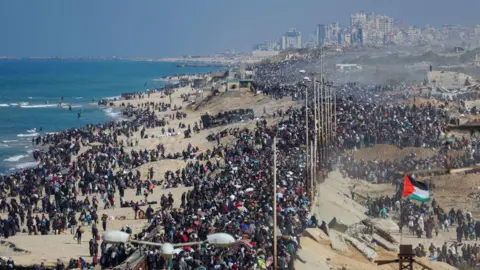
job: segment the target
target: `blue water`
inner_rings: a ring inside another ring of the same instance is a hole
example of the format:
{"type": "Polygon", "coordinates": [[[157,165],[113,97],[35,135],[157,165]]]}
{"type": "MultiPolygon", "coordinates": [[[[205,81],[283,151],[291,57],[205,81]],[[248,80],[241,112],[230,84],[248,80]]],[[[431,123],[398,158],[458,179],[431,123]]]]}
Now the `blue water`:
{"type": "Polygon", "coordinates": [[[37,133],[56,132],[77,126],[82,126],[89,123],[98,123],[119,119],[120,114],[110,109],[106,109],[98,106],[92,100],[119,96],[123,92],[142,91],[148,88],[161,87],[165,83],[159,79],[164,76],[208,72],[216,68],[204,68],[190,67],[178,68],[175,63],[130,61],[65,61],[43,60],[22,60],[20,61],[0,61],[0,173],[7,173],[34,164],[30,153],[35,149],[32,145],[31,140],[37,133]],[[57,106],[63,96],[65,103],[72,105],[72,111],[67,110],[67,106],[61,107],[57,106]],[[81,118],[77,119],[77,112],[81,112],[81,118]]]}

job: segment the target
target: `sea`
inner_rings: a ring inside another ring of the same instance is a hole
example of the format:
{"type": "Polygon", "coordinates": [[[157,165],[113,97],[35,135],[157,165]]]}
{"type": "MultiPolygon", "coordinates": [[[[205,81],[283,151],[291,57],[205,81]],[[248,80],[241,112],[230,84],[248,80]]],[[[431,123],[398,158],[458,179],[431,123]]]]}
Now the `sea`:
{"type": "Polygon", "coordinates": [[[6,60],[0,62],[0,174],[8,174],[24,168],[36,166],[32,153],[36,148],[32,143],[32,138],[48,133],[52,133],[87,124],[121,120],[121,112],[114,109],[96,105],[98,100],[118,98],[121,93],[139,91],[160,87],[167,83],[161,78],[178,74],[193,74],[210,72],[219,69],[206,67],[177,67],[177,63],[140,61],[122,61],[118,60],[104,61],[56,60],[6,60]],[[59,105],[63,96],[63,104],[59,105]],[[67,110],[70,105],[73,110],[67,110]],[[76,116],[81,115],[80,119],[76,116]]]}

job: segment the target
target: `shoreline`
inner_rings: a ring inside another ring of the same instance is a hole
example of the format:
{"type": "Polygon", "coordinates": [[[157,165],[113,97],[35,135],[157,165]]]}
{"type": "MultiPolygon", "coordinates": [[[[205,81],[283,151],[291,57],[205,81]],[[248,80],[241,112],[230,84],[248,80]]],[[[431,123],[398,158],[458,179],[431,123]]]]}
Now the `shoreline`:
{"type": "MultiPolygon", "coordinates": [[[[29,267],[39,263],[42,259],[38,258],[38,252],[41,252],[36,245],[44,236],[17,235],[4,240],[5,241],[29,251],[20,255],[15,253],[11,255],[15,260],[17,265],[23,267],[29,267]],[[24,242],[24,240],[29,242],[24,242]]],[[[131,224],[133,219],[130,215],[130,210],[127,214],[123,208],[118,208],[118,210],[109,211],[109,216],[117,217],[125,216],[129,217],[126,221],[119,220],[111,223],[115,226],[110,228],[119,230],[123,226],[128,225],[136,232],[140,232],[146,224],[146,220],[141,220],[135,221],[134,225],[131,224]]],[[[156,196],[173,192],[178,199],[182,193],[177,194],[186,188],[181,188],[165,189],[160,187],[153,190],[156,196]]],[[[137,102],[144,102],[148,99],[140,99],[134,100],[121,99],[114,102],[115,106],[105,106],[99,108],[113,108],[119,110],[123,110],[118,105],[122,103],[137,102]]],[[[77,155],[71,155],[72,161],[76,161],[78,157],[92,149],[91,142],[82,143],[80,150],[77,155]]],[[[127,120],[112,120],[102,124],[97,123],[93,126],[109,125],[118,126],[123,123],[135,120],[130,118],[127,120]]],[[[41,167],[47,164],[43,162],[39,162],[36,166],[22,169],[17,169],[11,173],[16,174],[23,171],[41,167]]],[[[57,134],[65,134],[77,129],[83,129],[90,125],[82,126],[75,126],[56,133],[57,134]]],[[[129,201],[135,199],[134,189],[126,189],[126,200],[129,201]]],[[[65,259],[83,257],[81,256],[62,257],[61,254],[56,254],[50,260],[44,262],[53,265],[56,257],[61,257],[65,259]]],[[[54,237],[59,237],[65,241],[72,238],[68,235],[57,236],[49,234],[49,240],[56,242],[54,237]]],[[[187,88],[183,87],[175,87],[175,94],[178,95],[187,88]]],[[[157,96],[162,94],[164,90],[150,94],[152,95],[149,99],[157,99],[157,96]]],[[[55,146],[55,144],[46,144],[40,148],[46,149],[51,146],[55,146]]],[[[131,169],[136,169],[143,170],[139,166],[131,169]]],[[[141,139],[142,143],[151,143],[141,139]]],[[[170,162],[168,158],[161,162],[170,162]]],[[[72,167],[72,162],[69,166],[61,168],[72,167]]],[[[49,256],[47,253],[42,256],[49,256]]],[[[2,212],[1,217],[5,216],[2,212]]],[[[138,135],[134,136],[138,139],[138,135]]],[[[64,260],[64,263],[69,262],[64,260]]]]}
{"type": "MultiPolygon", "coordinates": [[[[18,134],[11,133],[10,136],[4,136],[0,142],[0,148],[6,152],[5,156],[1,161],[3,169],[0,173],[0,175],[6,175],[17,172],[24,169],[33,168],[39,165],[32,157],[32,151],[42,149],[36,145],[31,145],[29,140],[49,134],[64,132],[76,128],[83,128],[86,124],[76,124],[63,129],[36,131],[33,133],[18,131],[18,134]],[[12,160],[21,156],[21,160],[12,160]]],[[[110,100],[121,97],[122,92],[119,91],[117,96],[113,96],[96,99],[95,102],[81,102],[71,108],[75,110],[79,108],[96,109],[103,120],[93,122],[94,124],[103,123],[108,123],[126,120],[121,114],[121,109],[108,106],[102,106],[97,103],[100,100],[110,100]]],[[[146,92],[157,89],[165,89],[175,87],[181,79],[186,79],[192,81],[196,78],[203,78],[216,71],[206,71],[194,73],[178,74],[172,69],[171,74],[158,79],[152,78],[151,81],[155,83],[160,83],[164,84],[160,87],[143,90],[140,92],[146,92]]],[[[0,109],[6,109],[21,108],[28,109],[33,108],[31,113],[36,113],[33,109],[48,108],[57,108],[57,104],[36,102],[29,97],[29,102],[21,102],[0,104],[0,109]]],[[[62,109],[66,109],[67,104],[74,104],[75,101],[87,100],[82,97],[71,97],[71,102],[66,102],[61,105],[62,109]]],[[[31,127],[34,129],[38,129],[38,127],[31,127]]]]}

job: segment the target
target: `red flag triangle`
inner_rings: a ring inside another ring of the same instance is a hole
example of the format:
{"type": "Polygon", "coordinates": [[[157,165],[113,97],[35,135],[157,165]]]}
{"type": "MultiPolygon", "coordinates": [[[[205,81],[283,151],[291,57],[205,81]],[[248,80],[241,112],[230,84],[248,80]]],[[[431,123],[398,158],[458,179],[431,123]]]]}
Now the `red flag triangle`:
{"type": "Polygon", "coordinates": [[[410,195],[415,192],[415,189],[413,185],[410,180],[409,176],[405,174],[404,179],[403,192],[403,196],[404,198],[410,195]]]}

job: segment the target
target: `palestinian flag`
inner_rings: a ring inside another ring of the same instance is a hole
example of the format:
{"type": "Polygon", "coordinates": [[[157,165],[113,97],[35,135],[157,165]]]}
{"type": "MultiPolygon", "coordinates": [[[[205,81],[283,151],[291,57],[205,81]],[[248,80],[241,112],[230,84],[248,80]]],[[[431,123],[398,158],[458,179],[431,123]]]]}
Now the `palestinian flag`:
{"type": "Polygon", "coordinates": [[[430,199],[430,194],[427,186],[425,183],[416,181],[412,179],[407,175],[405,175],[404,177],[403,194],[403,198],[407,197],[407,199],[411,199],[423,202],[429,201],[430,199]]]}

